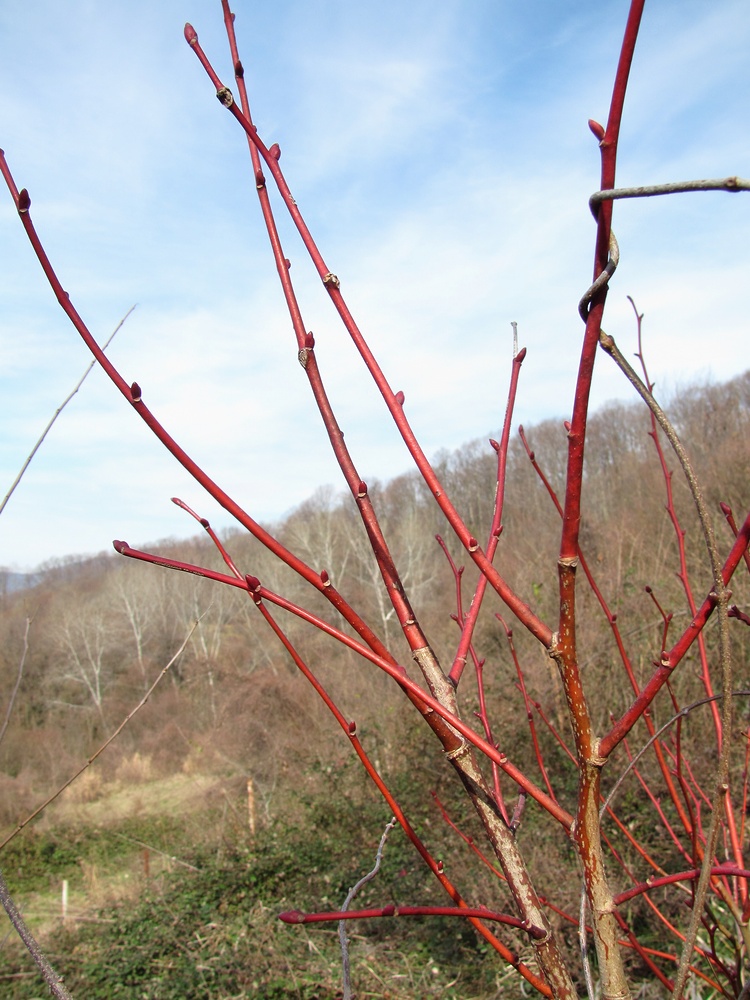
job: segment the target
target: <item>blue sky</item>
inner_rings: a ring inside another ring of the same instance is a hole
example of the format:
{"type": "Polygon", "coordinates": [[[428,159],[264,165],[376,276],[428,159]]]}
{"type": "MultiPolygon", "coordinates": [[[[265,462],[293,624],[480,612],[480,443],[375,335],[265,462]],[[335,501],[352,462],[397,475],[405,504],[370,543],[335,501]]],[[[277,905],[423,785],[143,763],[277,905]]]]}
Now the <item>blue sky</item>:
{"type": "MultiPolygon", "coordinates": [[[[251,3],[235,0],[238,36],[256,123],[266,143],[280,142],[285,175],[326,258],[394,388],[405,391],[407,412],[429,455],[496,431],[502,418],[511,352],[511,320],[527,349],[516,416],[525,423],[569,415],[581,334],[576,302],[590,281],[594,227],[586,200],[598,185],[598,150],[585,122],[590,117],[605,121],[626,3],[481,0],[251,3]]],[[[309,397],[264,236],[242,134],[218,101],[181,32],[189,19],[222,78],[233,84],[218,0],[11,1],[0,6],[0,142],[18,183],[31,191],[33,219],[66,289],[95,334],[103,341],[132,303],[139,305],[109,350],[126,379],[141,383],[145,400],[188,451],[258,520],[275,520],[338,475],[309,397]]],[[[705,194],[617,204],[614,219],[623,259],[611,287],[605,326],[628,354],[636,348],[628,293],[646,315],[647,354],[656,387],[668,392],[697,379],[725,379],[748,368],[746,300],[750,195],[705,194]]],[[[47,559],[108,549],[114,537],[135,543],[192,533],[193,526],[168,498],[177,494],[219,527],[231,523],[159,446],[97,371],[62,415],[0,519],[0,565],[29,568],[47,559]]],[[[745,0],[648,2],[623,123],[619,181],[623,185],[750,173],[750,23],[745,0]]],[[[47,287],[7,195],[0,192],[0,422],[0,497],[5,493],[34,441],[89,361],[47,287]]],[[[307,326],[315,332],[319,362],[362,477],[384,479],[409,469],[408,458],[282,212],[278,215],[307,326]]],[[[632,396],[605,356],[598,360],[594,402],[632,396]]]]}

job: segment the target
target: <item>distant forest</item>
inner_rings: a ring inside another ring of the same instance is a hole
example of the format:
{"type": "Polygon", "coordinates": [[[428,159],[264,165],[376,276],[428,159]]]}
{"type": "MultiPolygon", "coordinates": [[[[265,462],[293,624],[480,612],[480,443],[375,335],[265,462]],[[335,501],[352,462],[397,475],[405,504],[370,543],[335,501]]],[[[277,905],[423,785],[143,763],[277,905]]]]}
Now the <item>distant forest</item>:
{"type": "MultiPolygon", "coordinates": [[[[268,639],[246,593],[216,586],[192,576],[134,562],[113,554],[49,564],[25,581],[7,578],[0,609],[0,698],[8,705],[18,674],[27,629],[28,650],[14,707],[0,749],[0,823],[11,826],[43,795],[63,781],[130,710],[173,654],[196,616],[202,616],[189,647],[145,708],[96,767],[104,780],[137,751],[155,776],[184,768],[200,747],[200,767],[254,780],[266,819],[273,816],[279,788],[319,755],[331,753],[329,720],[280,647],[268,639]]],[[[649,435],[649,420],[642,406],[612,402],[591,417],[587,439],[582,548],[612,609],[621,613],[634,608],[644,634],[627,637],[635,650],[641,640],[645,657],[662,622],[644,587],[677,617],[688,614],[676,574],[675,540],[665,512],[664,482],[649,435]]],[[[719,538],[729,539],[718,503],[745,511],[750,494],[750,371],[724,384],[700,384],[680,391],[667,406],[704,484],[719,538]]],[[[438,652],[455,639],[455,583],[435,536],[443,530],[441,516],[416,472],[368,486],[408,591],[438,652]]],[[[379,575],[351,498],[324,487],[273,528],[284,544],[330,576],[387,642],[398,644],[398,628],[378,581],[379,575]]],[[[554,571],[560,528],[559,517],[517,434],[510,447],[503,533],[497,558],[503,573],[541,616],[554,621],[558,587],[554,571]]],[[[383,758],[395,751],[393,726],[382,727],[384,713],[372,714],[373,699],[397,713],[401,699],[394,685],[291,616],[286,628],[325,681],[335,687],[345,710],[364,724],[383,758]]],[[[491,519],[497,459],[485,440],[438,457],[438,473],[471,530],[482,538],[491,519]]],[[[233,530],[222,536],[237,565],[273,589],[329,618],[333,611],[245,533],[233,530]]],[[[525,430],[528,446],[554,491],[563,484],[566,433],[561,421],[549,420],[525,430]]],[[[565,728],[557,686],[550,683],[551,661],[519,631],[518,642],[534,698],[565,728]]],[[[477,647],[491,669],[507,679],[511,670],[505,634],[495,615],[502,608],[488,604],[477,633],[477,647]]],[[[610,632],[603,616],[581,616],[597,633],[581,637],[582,647],[593,651],[582,669],[605,684],[612,653],[610,632]]],[[[205,535],[178,542],[170,541],[145,547],[185,561],[221,568],[219,557],[205,535]]],[[[686,527],[688,560],[701,543],[683,478],[674,476],[675,503],[686,527]]],[[[748,658],[737,662],[737,683],[750,682],[748,658]]],[[[695,577],[698,593],[709,589],[711,580],[695,577]]],[[[677,683],[689,688],[694,679],[686,669],[677,683]]],[[[510,728],[521,703],[507,706],[510,728]]],[[[452,540],[447,543],[456,561],[463,561],[452,540]]],[[[591,599],[581,581],[582,602],[591,599]]]]}

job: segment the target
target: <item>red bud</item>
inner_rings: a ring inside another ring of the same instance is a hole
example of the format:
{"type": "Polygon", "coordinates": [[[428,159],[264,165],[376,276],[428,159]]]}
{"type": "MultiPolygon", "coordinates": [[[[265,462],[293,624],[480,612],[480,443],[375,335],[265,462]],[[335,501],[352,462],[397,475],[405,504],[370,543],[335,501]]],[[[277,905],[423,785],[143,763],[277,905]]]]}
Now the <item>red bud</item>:
{"type": "Polygon", "coordinates": [[[133,402],[140,402],[142,398],[141,388],[137,382],[133,382],[130,388],[131,397],[133,402]]]}
{"type": "Polygon", "coordinates": [[[184,36],[186,40],[191,46],[195,46],[198,42],[198,36],[194,28],[190,23],[186,23],[184,30],[184,36]]]}
{"type": "Polygon", "coordinates": [[[395,400],[398,405],[403,407],[405,400],[405,396],[402,391],[398,391],[395,395],[395,400]]]}
{"type": "Polygon", "coordinates": [[[330,582],[329,575],[325,569],[320,572],[320,577],[321,581],[324,586],[330,586],[330,582]]]}
{"type": "Polygon", "coordinates": [[[127,542],[120,540],[114,540],[112,544],[114,548],[118,553],[122,554],[129,546],[127,542]]]}
{"type": "Polygon", "coordinates": [[[235,77],[239,79],[244,78],[244,69],[242,65],[241,61],[238,60],[234,67],[235,73],[235,77]]]}
{"type": "Polygon", "coordinates": [[[500,450],[500,445],[497,441],[493,439],[489,439],[490,446],[497,452],[501,451],[500,450]]]}
{"type": "Polygon", "coordinates": [[[18,211],[22,214],[28,212],[31,202],[30,196],[26,188],[24,188],[19,192],[18,203],[18,211]]]}
{"type": "Polygon", "coordinates": [[[357,492],[357,498],[364,498],[367,494],[367,485],[364,481],[360,481],[358,485],[357,492]]]}
{"type": "Polygon", "coordinates": [[[280,147],[278,143],[274,143],[269,149],[269,153],[273,159],[278,160],[280,159],[281,153],[280,147]]]}
{"type": "Polygon", "coordinates": [[[260,582],[258,578],[249,574],[245,576],[245,581],[248,587],[251,592],[255,592],[260,589],[260,582]]]}
{"type": "Polygon", "coordinates": [[[288,924],[295,924],[304,923],[304,914],[297,910],[286,911],[279,914],[279,919],[288,924]]]}
{"type": "Polygon", "coordinates": [[[313,333],[311,331],[305,334],[305,349],[313,349],[315,345],[315,341],[313,333]]]}
{"type": "Polygon", "coordinates": [[[517,354],[515,359],[519,364],[522,363],[525,358],[527,350],[524,346],[517,354]]]}
{"type": "Polygon", "coordinates": [[[588,119],[588,126],[593,135],[601,142],[604,139],[605,131],[604,127],[599,123],[592,119],[588,119]]]}

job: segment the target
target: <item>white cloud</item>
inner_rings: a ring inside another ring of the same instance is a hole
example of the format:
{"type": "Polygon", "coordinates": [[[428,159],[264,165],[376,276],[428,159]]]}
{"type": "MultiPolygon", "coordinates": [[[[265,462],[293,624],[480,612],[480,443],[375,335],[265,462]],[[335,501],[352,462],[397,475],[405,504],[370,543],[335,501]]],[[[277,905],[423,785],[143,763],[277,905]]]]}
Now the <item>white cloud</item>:
{"type": "MultiPolygon", "coordinates": [[[[400,6],[387,0],[375,10],[335,1],[326,19],[301,0],[288,1],[239,15],[237,25],[256,120],[265,138],[282,141],[282,164],[319,244],[394,387],[406,392],[406,409],[429,454],[495,430],[503,417],[513,319],[528,350],[519,399],[519,420],[569,414],[580,340],[576,303],[590,280],[594,226],[585,201],[598,182],[598,153],[585,118],[605,117],[624,5],[510,5],[490,3],[400,6]]],[[[82,0],[59,6],[41,1],[0,12],[0,139],[20,185],[30,186],[34,219],[75,303],[101,340],[134,301],[140,305],[110,350],[128,380],[139,380],[148,404],[186,446],[262,520],[276,517],[338,475],[305,384],[259,215],[244,140],[180,35],[187,17],[224,79],[228,63],[218,4],[114,0],[101,10],[82,0]]],[[[65,552],[101,550],[118,533],[133,543],[193,529],[166,500],[176,492],[213,520],[223,517],[154,442],[100,375],[92,379],[62,418],[0,522],[0,562],[29,565],[65,552]]],[[[615,206],[623,261],[612,283],[605,326],[626,346],[634,331],[627,292],[644,312],[652,375],[661,384],[708,371],[723,379],[745,367],[746,322],[742,291],[748,253],[741,239],[750,197],[711,195],[615,206]]],[[[671,6],[647,10],[624,121],[621,181],[632,183],[732,172],[748,175],[746,21],[736,0],[706,6],[689,0],[676,23],[671,6]]],[[[83,370],[87,356],[48,292],[8,202],[0,199],[2,245],[11,248],[0,282],[3,419],[2,477],[10,483],[33,439],[83,370]]],[[[319,359],[362,475],[384,479],[409,467],[404,450],[286,219],[278,221],[308,327],[316,333],[319,359]]],[[[630,392],[602,357],[592,398],[597,402],[630,392]]]]}

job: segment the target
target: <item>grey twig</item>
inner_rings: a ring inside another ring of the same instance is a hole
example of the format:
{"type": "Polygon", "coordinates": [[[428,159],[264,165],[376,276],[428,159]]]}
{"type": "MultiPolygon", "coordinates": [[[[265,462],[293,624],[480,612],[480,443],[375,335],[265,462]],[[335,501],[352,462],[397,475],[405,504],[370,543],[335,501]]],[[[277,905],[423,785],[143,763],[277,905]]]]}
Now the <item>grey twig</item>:
{"type": "Polygon", "coordinates": [[[609,246],[609,259],[604,269],[598,276],[584,294],[579,302],[578,308],[579,314],[585,323],[587,320],[589,303],[597,291],[609,282],[619,263],[620,257],[620,252],[618,243],[614,233],[611,229],[610,231],[609,246]]]}
{"type": "MultiPolygon", "coordinates": [[[[383,853],[389,832],[398,824],[395,815],[386,826],[381,837],[373,869],[361,878],[350,890],[342,906],[342,911],[348,910],[352,902],[362,887],[376,876],[381,866],[383,853]]],[[[348,943],[345,925],[347,921],[341,920],[339,924],[339,937],[342,954],[343,989],[343,1000],[352,1000],[348,943]]]]}
{"type": "Polygon", "coordinates": [[[27,926],[13,900],[2,873],[0,873],[0,900],[11,922],[29,951],[53,995],[60,1000],[73,1000],[72,996],[62,982],[62,977],[58,975],[42,951],[38,943],[27,926]]]}
{"type": "MultiPolygon", "coordinates": [[[[86,379],[96,364],[94,359],[89,365],[73,389],[57,409],[27,457],[13,483],[0,504],[0,513],[1,515],[10,498],[20,482],[28,467],[55,422],[65,407],[79,390],[86,379]]],[[[102,349],[105,350],[109,345],[114,337],[136,307],[135,303],[125,314],[104,344],[102,349]]]]}
{"type": "Polygon", "coordinates": [[[742,191],[750,190],[750,181],[736,176],[731,176],[723,179],[709,179],[667,183],[663,184],[603,190],[595,192],[589,199],[589,205],[593,214],[597,215],[598,207],[603,201],[635,198],[650,197],[680,193],[720,190],[735,193],[742,191]]]}
{"type": "Polygon", "coordinates": [[[25,627],[22,652],[19,663],[16,680],[13,690],[10,697],[3,722],[0,728],[0,744],[5,735],[11,716],[14,705],[23,675],[24,668],[29,646],[29,632],[32,621],[32,617],[27,617],[25,627]]]}
{"type": "MultiPolygon", "coordinates": [[[[666,415],[656,401],[649,386],[644,383],[621,353],[612,337],[601,331],[599,344],[613,359],[646,403],[670,444],[681,466],[691,492],[703,533],[712,571],[719,635],[719,658],[722,681],[722,709],[721,728],[722,736],[716,771],[716,787],[712,803],[711,819],[705,837],[704,857],[698,882],[695,890],[690,921],[685,937],[672,993],[673,1000],[679,1000],[682,996],[689,972],[689,963],[699,927],[706,895],[709,886],[711,867],[719,834],[722,807],[727,785],[731,741],[730,737],[732,721],[732,668],[727,616],[729,592],[723,580],[721,564],[712,526],[701,488],[686,452],[666,415]]],[[[640,317],[631,298],[636,317],[640,317]]]]}

